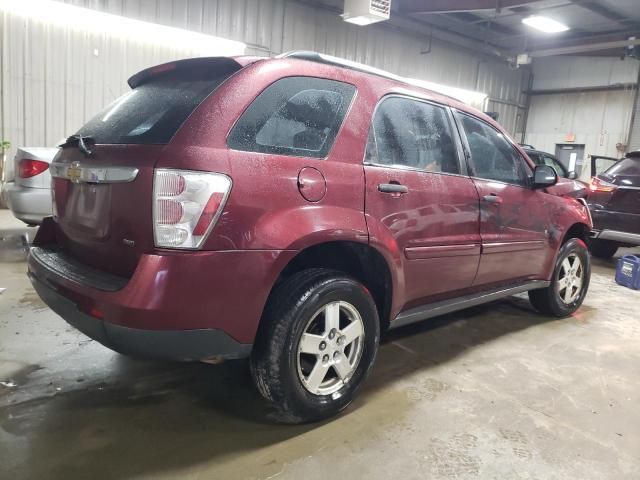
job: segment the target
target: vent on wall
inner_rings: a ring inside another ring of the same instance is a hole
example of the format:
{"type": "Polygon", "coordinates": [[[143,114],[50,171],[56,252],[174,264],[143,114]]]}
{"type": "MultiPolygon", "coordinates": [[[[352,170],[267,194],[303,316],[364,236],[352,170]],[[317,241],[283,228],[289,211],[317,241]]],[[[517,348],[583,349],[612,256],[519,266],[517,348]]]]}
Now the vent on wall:
{"type": "Polygon", "coordinates": [[[363,26],[382,21],[388,20],[390,16],[391,0],[345,0],[344,5],[344,13],[342,16],[345,21],[363,26]]]}
{"type": "Polygon", "coordinates": [[[372,12],[376,12],[383,15],[388,19],[390,14],[390,6],[391,0],[371,0],[370,5],[370,9],[372,12]]]}

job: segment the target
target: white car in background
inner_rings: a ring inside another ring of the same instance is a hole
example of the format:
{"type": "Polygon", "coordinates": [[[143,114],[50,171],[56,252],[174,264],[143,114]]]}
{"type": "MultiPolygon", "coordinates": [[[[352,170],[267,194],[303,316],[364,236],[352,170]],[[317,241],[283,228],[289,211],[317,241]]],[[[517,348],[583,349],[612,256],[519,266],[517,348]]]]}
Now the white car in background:
{"type": "Polygon", "coordinates": [[[55,148],[31,147],[22,147],[17,150],[15,158],[15,180],[6,184],[6,189],[9,208],[15,217],[29,225],[40,225],[44,217],[52,215],[51,186],[51,178],[49,170],[49,166],[59,149],[55,148]]]}

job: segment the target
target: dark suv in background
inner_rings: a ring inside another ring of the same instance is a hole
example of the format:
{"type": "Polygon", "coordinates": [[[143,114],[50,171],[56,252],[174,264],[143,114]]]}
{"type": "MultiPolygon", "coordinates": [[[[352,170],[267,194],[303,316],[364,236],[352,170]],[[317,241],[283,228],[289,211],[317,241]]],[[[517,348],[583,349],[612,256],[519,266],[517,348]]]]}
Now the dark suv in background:
{"type": "Polygon", "coordinates": [[[593,177],[589,186],[587,199],[594,225],[593,237],[589,242],[591,251],[594,256],[602,258],[611,258],[619,248],[640,245],[640,151],[627,153],[625,158],[616,163],[604,172],[593,177]]]}
{"type": "Polygon", "coordinates": [[[249,57],[182,60],[145,70],[128,80],[133,90],[106,108],[67,141],[53,163],[54,216],[46,219],[35,239],[28,261],[29,275],[41,298],[68,322],[111,349],[128,354],[182,360],[210,361],[248,357],[257,388],[282,411],[282,419],[296,423],[331,416],[348,405],[374,363],[382,331],[525,291],[539,312],[563,318],[580,307],[589,286],[590,258],[585,243],[591,224],[585,204],[562,195],[563,186],[551,166],[535,166],[494,120],[456,100],[415,86],[395,76],[314,53],[300,53],[272,59],[249,57]]]}

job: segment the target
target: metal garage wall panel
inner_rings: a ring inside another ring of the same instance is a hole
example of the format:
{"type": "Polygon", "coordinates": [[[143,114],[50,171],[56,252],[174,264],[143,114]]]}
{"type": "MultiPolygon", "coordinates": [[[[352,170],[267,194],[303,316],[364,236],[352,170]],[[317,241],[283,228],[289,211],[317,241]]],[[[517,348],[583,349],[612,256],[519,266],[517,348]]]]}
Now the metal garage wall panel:
{"type": "Polygon", "coordinates": [[[0,131],[4,139],[24,138],[25,123],[24,106],[25,86],[24,63],[25,59],[24,52],[26,47],[25,42],[26,37],[23,24],[3,15],[2,20],[2,58],[3,64],[0,73],[2,77],[2,114],[0,118],[0,131]],[[10,37],[12,40],[10,49],[7,41],[10,37]]]}
{"type": "Polygon", "coordinates": [[[523,71],[510,70],[506,64],[439,41],[406,34],[382,24],[363,28],[343,22],[337,13],[306,3],[289,0],[153,0],[142,2],[119,0],[71,0],[73,4],[176,27],[190,29],[247,43],[253,52],[265,54],[271,52],[275,54],[290,50],[311,49],[365,63],[400,74],[469,89],[485,91],[496,98],[521,102],[523,71]],[[419,52],[431,50],[426,55],[419,52]]]}
{"type": "Polygon", "coordinates": [[[174,59],[191,57],[198,54],[195,49],[173,48],[148,44],[99,33],[91,33],[47,24],[0,12],[2,61],[2,69],[0,73],[2,80],[0,119],[0,136],[13,144],[8,154],[11,159],[17,146],[53,146],[74,132],[98,111],[123,93],[128,90],[127,78],[141,69],[174,59]]]}
{"type": "Polygon", "coordinates": [[[616,57],[572,56],[563,56],[559,57],[537,58],[533,62],[534,79],[533,90],[542,90],[593,87],[620,84],[631,84],[637,81],[640,62],[636,59],[628,58],[623,61],[616,57]]]}
{"type": "MultiPolygon", "coordinates": [[[[248,54],[268,55],[290,50],[309,49],[347,58],[403,75],[488,93],[495,102],[490,103],[491,110],[500,112],[500,122],[514,135],[518,133],[519,103],[525,103],[521,93],[526,87],[524,71],[511,71],[503,62],[439,41],[408,34],[384,24],[361,28],[344,22],[335,12],[291,0],[151,0],[142,2],[131,0],[70,0],[66,3],[164,25],[187,29],[245,42],[248,54]]],[[[4,137],[15,145],[52,145],[73,132],[97,111],[126,90],[126,78],[142,68],[169,60],[193,56],[192,51],[149,45],[104,35],[95,35],[37,24],[0,12],[2,23],[3,81],[1,122],[4,137]]]]}

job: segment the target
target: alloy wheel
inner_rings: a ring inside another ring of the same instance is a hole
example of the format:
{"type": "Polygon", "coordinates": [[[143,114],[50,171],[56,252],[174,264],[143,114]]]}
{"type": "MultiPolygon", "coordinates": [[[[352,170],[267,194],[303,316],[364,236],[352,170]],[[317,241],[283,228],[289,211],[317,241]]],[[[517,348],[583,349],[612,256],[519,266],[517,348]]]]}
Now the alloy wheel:
{"type": "Polygon", "coordinates": [[[306,390],[315,395],[329,395],[336,392],[349,382],[357,368],[362,354],[365,334],[363,320],[357,309],[348,302],[340,301],[334,301],[324,306],[313,315],[307,324],[299,341],[297,357],[297,368],[299,377],[306,390]]]}
{"type": "Polygon", "coordinates": [[[572,253],[562,262],[558,273],[557,288],[558,295],[562,302],[568,305],[574,302],[579,296],[581,292],[583,284],[584,269],[581,261],[579,257],[576,253],[572,253]]]}

